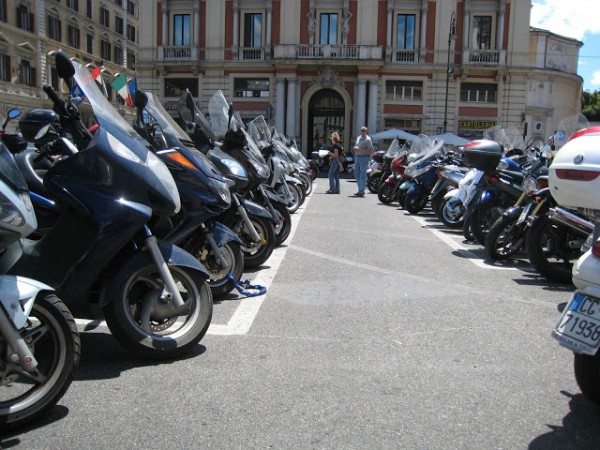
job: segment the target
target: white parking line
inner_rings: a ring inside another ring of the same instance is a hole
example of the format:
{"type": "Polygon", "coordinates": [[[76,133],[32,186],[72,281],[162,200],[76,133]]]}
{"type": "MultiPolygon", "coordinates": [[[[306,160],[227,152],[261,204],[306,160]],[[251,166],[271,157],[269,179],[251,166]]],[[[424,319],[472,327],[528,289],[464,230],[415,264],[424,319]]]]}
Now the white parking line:
{"type": "Polygon", "coordinates": [[[438,230],[432,228],[427,225],[429,225],[423,218],[416,215],[409,215],[415,220],[435,235],[439,239],[444,242],[454,250],[466,257],[471,262],[475,265],[480,268],[492,270],[520,270],[515,267],[496,266],[487,264],[478,257],[470,250],[459,243],[446,234],[438,230]]]}
{"type": "MultiPolygon", "coordinates": [[[[268,289],[266,295],[242,299],[227,324],[219,324],[211,323],[206,334],[217,335],[241,335],[246,334],[249,330],[268,292],[268,289]]],[[[312,192],[306,199],[304,203],[292,217],[292,227],[289,235],[286,241],[287,245],[282,246],[275,248],[268,260],[269,268],[261,269],[251,283],[269,287],[277,273],[292,240],[300,220],[312,196],[312,192]]],[[[103,330],[108,330],[108,327],[104,321],[79,319],[75,319],[80,331],[103,330]]],[[[316,181],[313,185],[313,193],[317,186],[316,181]]]]}

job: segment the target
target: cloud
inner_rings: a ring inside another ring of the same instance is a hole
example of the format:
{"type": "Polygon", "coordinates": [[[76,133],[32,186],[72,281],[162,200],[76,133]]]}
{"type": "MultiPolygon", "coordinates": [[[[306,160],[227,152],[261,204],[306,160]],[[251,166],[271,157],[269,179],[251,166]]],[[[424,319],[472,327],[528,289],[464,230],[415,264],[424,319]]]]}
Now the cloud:
{"type": "Polygon", "coordinates": [[[600,86],[600,71],[595,71],[592,76],[591,81],[590,79],[589,84],[593,85],[600,86]]]}
{"type": "Polygon", "coordinates": [[[598,6],[598,0],[533,0],[531,11],[531,26],[549,30],[557,34],[581,40],[588,33],[600,33],[600,22],[596,13],[598,6]]]}

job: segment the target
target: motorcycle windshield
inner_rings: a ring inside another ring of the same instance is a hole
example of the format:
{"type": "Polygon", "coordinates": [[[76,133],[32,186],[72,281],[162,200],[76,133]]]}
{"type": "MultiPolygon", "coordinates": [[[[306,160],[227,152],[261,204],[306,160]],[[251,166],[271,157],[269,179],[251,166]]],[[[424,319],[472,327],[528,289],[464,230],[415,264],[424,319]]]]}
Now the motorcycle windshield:
{"type": "Polygon", "coordinates": [[[264,117],[261,115],[252,120],[248,125],[248,132],[259,148],[263,148],[268,146],[272,142],[272,138],[271,133],[264,117]]]}
{"type": "Polygon", "coordinates": [[[387,158],[393,158],[399,154],[400,153],[401,147],[398,139],[394,139],[388,148],[385,154],[386,159],[387,158]]]}
{"type": "Polygon", "coordinates": [[[222,140],[229,129],[229,105],[222,91],[218,89],[212,96],[209,102],[208,107],[212,130],[216,138],[216,139],[222,140]]]}
{"type": "Polygon", "coordinates": [[[187,122],[193,122],[200,131],[211,141],[216,140],[212,130],[212,126],[200,109],[195,103],[191,112],[188,106],[188,96],[192,102],[191,93],[187,91],[182,94],[179,101],[178,110],[181,117],[187,122]]]}
{"type": "Polygon", "coordinates": [[[4,143],[0,140],[0,178],[11,187],[15,190],[21,192],[28,192],[28,186],[12,155],[4,143]]]}

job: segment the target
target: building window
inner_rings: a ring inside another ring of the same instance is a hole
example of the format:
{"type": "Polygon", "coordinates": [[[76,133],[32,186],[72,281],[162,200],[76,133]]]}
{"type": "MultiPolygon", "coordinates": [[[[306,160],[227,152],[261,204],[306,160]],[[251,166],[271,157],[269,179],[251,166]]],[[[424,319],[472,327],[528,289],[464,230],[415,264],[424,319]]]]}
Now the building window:
{"type": "Polygon", "coordinates": [[[406,131],[412,134],[417,135],[421,133],[421,119],[413,118],[401,119],[403,118],[385,118],[385,128],[387,129],[394,128],[406,131]]]}
{"type": "Polygon", "coordinates": [[[419,81],[393,80],[388,80],[386,83],[386,101],[422,101],[423,82],[419,81]]]}
{"type": "Polygon", "coordinates": [[[31,67],[30,61],[22,59],[19,65],[19,84],[26,85],[26,86],[35,87],[36,83],[36,72],[35,68],[31,67]]]}
{"type": "Polygon", "coordinates": [[[129,0],[127,2],[127,12],[135,17],[137,17],[136,14],[135,4],[133,1],[129,0]]]}
{"type": "Polygon", "coordinates": [[[319,42],[322,46],[328,44],[333,45],[337,44],[338,40],[338,13],[321,13],[319,16],[320,23],[320,27],[319,42]]]}
{"type": "Polygon", "coordinates": [[[198,78],[164,78],[164,89],[166,97],[180,97],[182,93],[189,89],[193,97],[198,97],[199,93],[198,84],[198,78]]]}
{"type": "Polygon", "coordinates": [[[263,15],[260,13],[246,13],[244,16],[244,21],[243,46],[247,48],[258,48],[262,47],[263,21],[263,15]]]}
{"type": "Polygon", "coordinates": [[[120,34],[123,35],[124,33],[124,22],[123,18],[119,17],[120,16],[115,16],[115,31],[120,34]]]}
{"type": "Polygon", "coordinates": [[[74,10],[74,11],[78,11],[78,0],[67,0],[67,7],[74,10]]]}
{"type": "Polygon", "coordinates": [[[110,14],[108,10],[102,7],[100,9],[100,24],[106,27],[110,27],[110,14]]]}
{"type": "Polygon", "coordinates": [[[135,27],[129,24],[127,24],[127,39],[132,42],[135,42],[136,40],[136,31],[135,27]]]}
{"type": "Polygon", "coordinates": [[[269,98],[269,87],[270,83],[268,78],[250,79],[252,78],[236,78],[234,81],[234,96],[240,98],[269,98]]]}
{"type": "Polygon", "coordinates": [[[91,19],[93,18],[93,1],[91,0],[87,0],[86,3],[86,16],[91,19]]]}
{"type": "Polygon", "coordinates": [[[127,68],[132,70],[136,70],[135,69],[136,60],[134,52],[128,51],[127,54],[127,68]]]}
{"type": "Polygon", "coordinates": [[[122,6],[122,0],[114,0],[114,3],[120,6],[122,6]]]}
{"type": "Polygon", "coordinates": [[[94,44],[94,38],[93,34],[88,33],[87,35],[86,42],[86,50],[88,54],[93,54],[94,52],[94,47],[93,42],[94,44]]]}
{"type": "Polygon", "coordinates": [[[416,48],[415,42],[416,30],[416,14],[397,14],[396,33],[396,49],[413,50],[416,48]]]}
{"type": "Polygon", "coordinates": [[[27,6],[21,4],[17,7],[16,11],[17,19],[17,27],[30,32],[34,32],[34,19],[33,14],[29,12],[29,10],[27,6]]]}
{"type": "Polygon", "coordinates": [[[492,45],[492,16],[476,16],[473,17],[472,38],[472,48],[475,49],[488,50],[493,48],[492,45]]]}
{"type": "Polygon", "coordinates": [[[58,92],[60,91],[59,86],[59,81],[58,72],[56,68],[57,67],[51,67],[50,70],[50,83],[53,89],[58,92]]]}
{"type": "Polygon", "coordinates": [[[123,63],[123,51],[121,47],[117,46],[115,46],[114,49],[114,57],[113,62],[119,65],[122,65],[123,63]]]}
{"type": "Polygon", "coordinates": [[[103,40],[101,40],[101,46],[100,50],[101,58],[105,60],[111,60],[111,46],[110,42],[103,40]]]}
{"type": "Polygon", "coordinates": [[[173,45],[186,46],[190,45],[190,14],[175,14],[173,17],[173,45]]]}
{"type": "Polygon", "coordinates": [[[6,81],[10,82],[11,80],[11,71],[10,56],[2,53],[0,53],[0,81],[6,81]]]}
{"type": "Polygon", "coordinates": [[[460,102],[481,103],[496,103],[497,95],[497,85],[493,84],[477,83],[462,83],[460,93],[460,102]]]}
{"type": "Polygon", "coordinates": [[[62,32],[61,21],[57,18],[53,16],[48,16],[48,37],[53,40],[61,42],[62,37],[62,32]]]}
{"type": "Polygon", "coordinates": [[[0,0],[0,21],[5,22],[7,22],[7,7],[6,0],[0,0]]]}
{"type": "Polygon", "coordinates": [[[77,27],[72,25],[68,25],[68,44],[72,47],[78,49],[79,49],[80,45],[80,31],[77,27]]]}

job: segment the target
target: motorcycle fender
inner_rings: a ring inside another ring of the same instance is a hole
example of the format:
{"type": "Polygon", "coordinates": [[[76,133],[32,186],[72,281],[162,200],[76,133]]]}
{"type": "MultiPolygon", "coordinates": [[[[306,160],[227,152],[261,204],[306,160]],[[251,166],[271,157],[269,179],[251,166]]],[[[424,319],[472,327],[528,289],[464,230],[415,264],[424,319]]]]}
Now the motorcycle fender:
{"type": "Polygon", "coordinates": [[[417,192],[421,191],[422,187],[420,184],[415,184],[409,188],[407,192],[407,194],[412,195],[416,194],[417,192]]]}
{"type": "MultiPolygon", "coordinates": [[[[160,251],[164,259],[168,266],[182,266],[196,271],[205,279],[209,279],[209,275],[205,268],[196,258],[186,251],[179,247],[159,240],[158,245],[160,251]]],[[[136,267],[140,259],[154,264],[150,253],[140,248],[127,259],[123,264],[115,278],[120,274],[127,273],[130,267],[136,267]]],[[[103,295],[100,301],[100,308],[104,308],[108,304],[114,299],[114,295],[103,295]]]]}
{"type": "Polygon", "coordinates": [[[457,188],[449,190],[444,196],[444,199],[448,200],[449,199],[458,195],[459,191],[459,189],[457,188]]]}
{"type": "Polygon", "coordinates": [[[248,215],[260,216],[271,220],[272,216],[270,212],[265,208],[257,203],[247,199],[243,199],[243,206],[246,208],[248,215]]]}
{"type": "Polygon", "coordinates": [[[281,196],[269,189],[265,189],[265,192],[268,198],[273,202],[281,203],[282,205],[286,205],[286,203],[282,198],[281,196]]]}
{"type": "Polygon", "coordinates": [[[513,206],[504,211],[503,214],[504,217],[509,218],[515,220],[519,217],[523,209],[523,207],[519,206],[513,206]]]}
{"type": "Polygon", "coordinates": [[[53,288],[36,280],[20,276],[6,275],[0,275],[0,303],[7,315],[18,330],[25,326],[37,295],[43,291],[54,292],[53,288]]]}
{"type": "Polygon", "coordinates": [[[241,240],[231,229],[224,225],[218,222],[215,222],[213,228],[213,237],[216,244],[220,247],[229,242],[233,241],[242,244],[241,240]]]}
{"type": "Polygon", "coordinates": [[[285,175],[285,179],[287,183],[289,183],[297,185],[303,185],[302,181],[294,177],[289,175],[285,175]]]}

